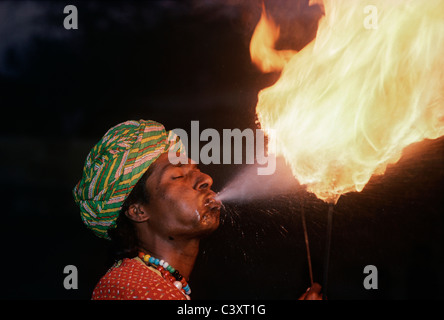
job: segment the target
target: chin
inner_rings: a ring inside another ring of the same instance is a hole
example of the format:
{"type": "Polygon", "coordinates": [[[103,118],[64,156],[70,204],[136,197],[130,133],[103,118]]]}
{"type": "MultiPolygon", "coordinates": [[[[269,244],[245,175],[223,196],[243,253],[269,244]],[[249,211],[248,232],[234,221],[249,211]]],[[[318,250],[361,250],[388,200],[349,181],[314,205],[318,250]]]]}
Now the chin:
{"type": "Polygon", "coordinates": [[[219,227],[220,221],[220,210],[210,210],[210,211],[206,213],[202,216],[199,224],[200,228],[205,234],[205,235],[209,234],[213,232],[219,227]]]}

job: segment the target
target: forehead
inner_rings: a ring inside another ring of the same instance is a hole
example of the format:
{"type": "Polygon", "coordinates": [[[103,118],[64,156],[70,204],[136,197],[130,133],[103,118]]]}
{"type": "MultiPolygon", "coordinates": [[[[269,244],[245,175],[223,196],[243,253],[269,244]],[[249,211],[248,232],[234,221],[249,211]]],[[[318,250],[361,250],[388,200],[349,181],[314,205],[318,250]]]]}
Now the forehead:
{"type": "Polygon", "coordinates": [[[195,161],[184,156],[179,157],[174,159],[181,159],[179,160],[181,161],[176,164],[171,163],[168,156],[168,153],[164,153],[151,165],[153,166],[152,171],[153,169],[152,174],[155,175],[162,175],[166,170],[184,166],[190,166],[197,167],[197,165],[195,161]]]}

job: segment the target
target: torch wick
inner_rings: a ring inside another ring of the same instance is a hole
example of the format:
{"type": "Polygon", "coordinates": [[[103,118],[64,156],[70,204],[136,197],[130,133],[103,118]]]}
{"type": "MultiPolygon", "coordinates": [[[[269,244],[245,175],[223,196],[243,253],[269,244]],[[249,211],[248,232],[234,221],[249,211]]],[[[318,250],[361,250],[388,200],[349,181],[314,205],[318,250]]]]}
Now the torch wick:
{"type": "Polygon", "coordinates": [[[329,204],[328,213],[327,233],[326,244],[324,260],[324,267],[323,288],[323,297],[322,295],[323,300],[327,300],[328,275],[329,266],[330,254],[331,240],[332,228],[333,218],[334,204],[329,204]]]}
{"type": "Polygon", "coordinates": [[[307,257],[311,286],[313,286],[313,276],[312,267],[310,250],[309,243],[307,228],[306,223],[304,205],[304,199],[302,199],[301,204],[301,212],[302,222],[304,233],[305,242],[307,257]]]}

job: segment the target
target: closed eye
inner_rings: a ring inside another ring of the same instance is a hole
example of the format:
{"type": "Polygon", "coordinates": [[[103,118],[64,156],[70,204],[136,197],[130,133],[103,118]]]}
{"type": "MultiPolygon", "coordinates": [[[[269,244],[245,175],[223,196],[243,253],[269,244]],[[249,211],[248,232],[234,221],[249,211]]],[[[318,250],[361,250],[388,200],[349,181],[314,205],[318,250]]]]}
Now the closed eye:
{"type": "Polygon", "coordinates": [[[180,176],[173,176],[172,179],[174,180],[179,179],[185,177],[182,175],[180,176]]]}

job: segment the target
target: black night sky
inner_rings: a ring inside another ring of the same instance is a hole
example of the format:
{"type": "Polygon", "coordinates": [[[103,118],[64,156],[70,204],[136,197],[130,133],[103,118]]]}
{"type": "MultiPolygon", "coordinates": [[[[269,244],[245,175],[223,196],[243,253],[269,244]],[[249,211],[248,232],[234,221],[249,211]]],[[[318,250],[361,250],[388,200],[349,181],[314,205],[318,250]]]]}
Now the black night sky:
{"type": "MultiPolygon", "coordinates": [[[[72,198],[72,189],[81,177],[84,161],[89,151],[109,128],[125,120],[151,119],[162,123],[168,130],[178,128],[189,130],[192,120],[199,120],[200,128],[231,129],[256,128],[255,109],[258,91],[274,83],[280,74],[263,74],[252,65],[249,54],[249,41],[261,11],[261,1],[188,0],[183,1],[69,1],[79,9],[78,30],[66,30],[63,26],[65,1],[0,1],[0,104],[3,115],[0,138],[2,212],[1,227],[2,261],[0,269],[3,276],[0,297],[4,299],[90,299],[93,287],[112,264],[110,243],[94,236],[81,222],[79,210],[72,198]],[[63,286],[65,265],[75,265],[79,272],[78,290],[66,290],[63,286]]],[[[363,192],[344,195],[335,206],[329,276],[329,299],[409,299],[422,297],[443,299],[444,271],[444,138],[411,145],[397,164],[390,166],[384,176],[373,177],[363,192]],[[363,285],[365,265],[375,265],[378,271],[378,290],[366,290],[363,285]]],[[[315,281],[322,283],[328,205],[317,199],[301,187],[284,195],[227,206],[227,216],[217,231],[203,242],[190,282],[193,300],[208,299],[297,299],[310,285],[301,216],[301,202],[306,213],[315,281]]],[[[308,0],[290,1],[265,1],[271,15],[283,27],[279,48],[300,49],[314,37],[321,13],[318,7],[308,7],[308,0]],[[295,39],[290,32],[296,25],[303,30],[295,39]]],[[[241,169],[241,165],[201,165],[201,170],[213,176],[215,191],[219,191],[241,169]]]]}

